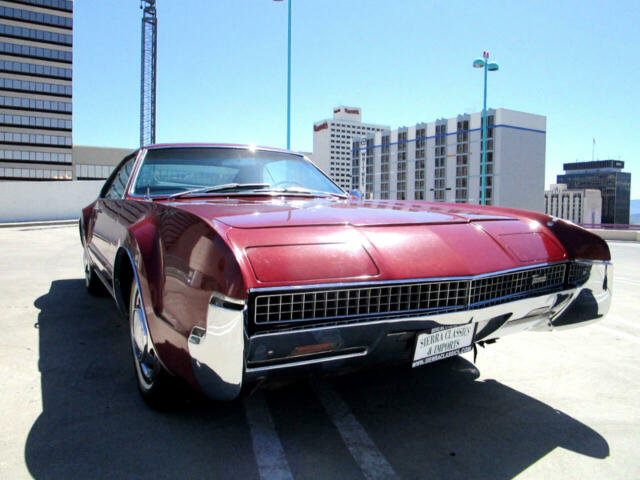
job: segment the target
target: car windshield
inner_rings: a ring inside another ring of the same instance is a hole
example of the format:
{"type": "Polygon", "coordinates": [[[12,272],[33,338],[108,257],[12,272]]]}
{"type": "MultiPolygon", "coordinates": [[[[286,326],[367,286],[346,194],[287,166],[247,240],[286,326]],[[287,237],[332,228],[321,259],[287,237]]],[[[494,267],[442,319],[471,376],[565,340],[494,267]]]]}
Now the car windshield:
{"type": "MultiPolygon", "coordinates": [[[[298,155],[281,152],[244,149],[239,148],[189,147],[187,148],[173,148],[151,149],[146,154],[135,183],[133,194],[138,196],[151,195],[170,195],[195,189],[203,189],[192,194],[202,194],[210,187],[234,185],[233,189],[218,189],[218,193],[233,191],[238,192],[266,193],[275,190],[285,190],[303,192],[320,192],[345,195],[343,191],[330,180],[309,161],[298,155]]],[[[216,194],[216,189],[212,187],[212,194],[216,194]]]]}

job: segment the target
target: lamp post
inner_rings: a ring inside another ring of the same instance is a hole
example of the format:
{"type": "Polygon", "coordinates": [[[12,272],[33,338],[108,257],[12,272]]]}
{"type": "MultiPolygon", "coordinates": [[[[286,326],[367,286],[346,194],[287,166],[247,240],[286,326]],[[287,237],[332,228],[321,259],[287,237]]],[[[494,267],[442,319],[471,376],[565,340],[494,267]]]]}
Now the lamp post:
{"type": "Polygon", "coordinates": [[[486,150],[487,128],[487,71],[496,71],[500,68],[497,63],[488,63],[489,51],[483,51],[483,58],[478,58],[473,61],[473,68],[483,68],[484,72],[484,88],[483,111],[482,136],[482,149],[481,172],[481,204],[486,205],[485,193],[486,179],[486,150]]]}
{"type": "MultiPolygon", "coordinates": [[[[292,7],[292,0],[288,0],[288,51],[287,74],[287,125],[286,148],[290,150],[290,129],[291,107],[291,29],[292,7]]],[[[273,0],[280,2],[283,0],[273,0]]]]}

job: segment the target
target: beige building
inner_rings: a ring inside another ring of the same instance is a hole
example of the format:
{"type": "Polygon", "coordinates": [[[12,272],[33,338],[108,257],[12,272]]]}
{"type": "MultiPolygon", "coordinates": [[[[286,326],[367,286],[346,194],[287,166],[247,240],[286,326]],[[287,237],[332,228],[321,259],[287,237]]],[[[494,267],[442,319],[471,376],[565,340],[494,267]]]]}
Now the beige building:
{"type": "Polygon", "coordinates": [[[566,184],[551,184],[550,189],[545,191],[545,213],[552,216],[568,220],[577,224],[600,224],[602,212],[602,198],[600,190],[596,189],[568,189],[566,184]]]}
{"type": "Polygon", "coordinates": [[[73,2],[68,0],[0,0],[0,180],[72,180],[72,58],[73,30],[73,2]]]}
{"type": "Polygon", "coordinates": [[[135,149],[122,148],[100,147],[74,145],[72,151],[73,173],[73,180],[97,180],[106,179],[113,169],[127,154],[131,153],[135,149]]]}
{"type": "MultiPolygon", "coordinates": [[[[481,149],[482,113],[478,112],[395,129],[380,130],[354,138],[352,146],[352,186],[361,190],[367,198],[399,200],[422,200],[458,203],[481,203],[481,149]]],[[[487,110],[488,120],[485,193],[486,204],[543,211],[544,205],[540,194],[544,189],[546,134],[546,116],[500,108],[487,110]]]]}
{"type": "Polygon", "coordinates": [[[313,156],[312,161],[329,176],[341,187],[348,192],[351,188],[351,161],[352,139],[357,136],[364,136],[376,132],[386,131],[390,127],[371,124],[362,123],[361,108],[342,106],[334,107],[333,118],[315,122],[314,127],[313,156]]]}

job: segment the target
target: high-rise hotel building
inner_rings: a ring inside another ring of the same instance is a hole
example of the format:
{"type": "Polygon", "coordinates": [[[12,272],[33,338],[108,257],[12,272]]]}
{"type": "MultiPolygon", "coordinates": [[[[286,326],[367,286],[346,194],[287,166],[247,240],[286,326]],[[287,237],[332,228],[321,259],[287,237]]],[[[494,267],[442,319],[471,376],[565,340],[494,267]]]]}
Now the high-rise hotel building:
{"type": "MultiPolygon", "coordinates": [[[[441,119],[408,127],[372,132],[353,139],[351,163],[352,173],[352,188],[359,188],[367,198],[381,199],[422,200],[462,203],[481,203],[481,164],[482,112],[441,119]]],[[[546,117],[538,115],[500,108],[488,111],[485,197],[487,204],[544,211],[544,189],[546,130],[546,117]]]]}
{"type": "Polygon", "coordinates": [[[339,106],[333,109],[333,118],[315,122],[314,127],[313,162],[327,174],[341,187],[347,191],[351,189],[351,161],[352,139],[356,136],[364,136],[389,129],[389,127],[371,124],[361,123],[361,109],[353,107],[339,106]]]}
{"type": "Polygon", "coordinates": [[[68,0],[0,0],[0,180],[72,180],[72,58],[73,2],[68,0]]]}

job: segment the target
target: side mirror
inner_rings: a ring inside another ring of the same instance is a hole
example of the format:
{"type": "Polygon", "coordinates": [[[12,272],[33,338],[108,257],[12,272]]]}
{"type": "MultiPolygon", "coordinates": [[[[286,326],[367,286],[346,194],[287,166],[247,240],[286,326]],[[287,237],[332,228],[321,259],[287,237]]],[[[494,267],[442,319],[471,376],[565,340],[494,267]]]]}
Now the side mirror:
{"type": "Polygon", "coordinates": [[[364,197],[363,196],[362,192],[358,189],[354,189],[350,191],[350,196],[355,199],[360,200],[364,197]]]}

